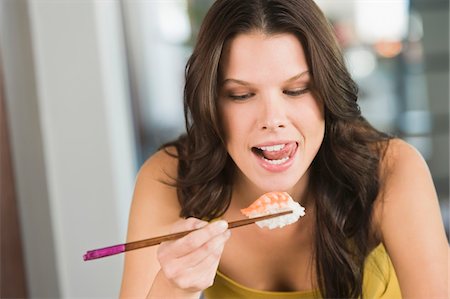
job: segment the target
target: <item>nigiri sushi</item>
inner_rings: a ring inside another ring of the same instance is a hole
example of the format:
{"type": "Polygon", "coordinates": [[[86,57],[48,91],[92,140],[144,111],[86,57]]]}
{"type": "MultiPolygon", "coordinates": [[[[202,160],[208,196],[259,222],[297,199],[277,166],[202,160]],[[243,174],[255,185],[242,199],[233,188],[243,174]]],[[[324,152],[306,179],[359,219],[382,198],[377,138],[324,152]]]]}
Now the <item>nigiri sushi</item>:
{"type": "Polygon", "coordinates": [[[249,206],[240,210],[244,215],[250,218],[256,217],[283,211],[292,210],[290,214],[266,220],[256,222],[257,225],[262,228],[266,227],[270,229],[280,228],[295,222],[301,217],[305,215],[305,208],[301,206],[298,202],[295,202],[287,192],[270,192],[264,194],[249,206]]]}

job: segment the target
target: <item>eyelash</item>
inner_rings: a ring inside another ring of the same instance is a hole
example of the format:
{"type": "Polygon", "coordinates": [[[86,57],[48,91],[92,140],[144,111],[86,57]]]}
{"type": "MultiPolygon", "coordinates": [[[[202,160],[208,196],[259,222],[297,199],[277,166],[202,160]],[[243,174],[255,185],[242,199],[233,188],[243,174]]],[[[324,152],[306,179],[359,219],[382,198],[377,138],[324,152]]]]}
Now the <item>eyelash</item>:
{"type": "MultiPolygon", "coordinates": [[[[299,96],[308,92],[309,90],[309,88],[305,88],[293,90],[285,90],[284,89],[283,94],[294,97],[299,96]]],[[[248,99],[255,95],[254,93],[246,93],[248,94],[238,95],[234,95],[232,94],[228,95],[232,100],[243,101],[248,99]]]]}
{"type": "Polygon", "coordinates": [[[283,91],[283,93],[289,96],[299,96],[308,92],[309,90],[309,88],[307,87],[305,88],[293,90],[287,90],[283,91]]]}
{"type": "Polygon", "coordinates": [[[229,97],[234,100],[241,101],[245,100],[255,95],[253,94],[255,93],[247,93],[249,94],[238,95],[234,95],[230,94],[229,97]]]}

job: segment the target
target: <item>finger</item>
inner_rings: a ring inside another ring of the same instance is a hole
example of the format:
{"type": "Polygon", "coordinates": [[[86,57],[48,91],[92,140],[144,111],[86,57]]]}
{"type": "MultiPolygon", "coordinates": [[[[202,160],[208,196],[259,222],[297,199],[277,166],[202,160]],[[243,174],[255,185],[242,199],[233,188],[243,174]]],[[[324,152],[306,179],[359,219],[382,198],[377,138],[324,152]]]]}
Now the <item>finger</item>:
{"type": "Polygon", "coordinates": [[[202,228],[190,233],[186,236],[168,244],[166,249],[171,251],[171,257],[179,257],[184,256],[197,249],[210,240],[216,236],[223,233],[227,230],[228,226],[227,222],[223,220],[220,220],[209,224],[202,228]]]}
{"type": "Polygon", "coordinates": [[[172,227],[171,228],[170,232],[173,233],[189,230],[197,229],[206,226],[209,222],[205,221],[192,217],[184,219],[181,219],[174,223],[172,227]]]}
{"type": "Polygon", "coordinates": [[[229,229],[224,232],[214,237],[205,243],[197,249],[186,255],[179,257],[172,262],[187,268],[195,267],[199,264],[206,259],[210,257],[216,260],[220,260],[221,253],[226,242],[229,238],[231,233],[229,229]]]}
{"type": "MultiPolygon", "coordinates": [[[[191,217],[186,219],[181,219],[175,222],[172,226],[170,230],[171,233],[175,233],[177,232],[198,229],[205,226],[209,223],[196,218],[191,217]]],[[[170,245],[175,241],[168,241],[161,243],[157,250],[158,260],[161,262],[165,260],[169,260],[178,256],[179,255],[173,255],[171,248],[174,247],[170,245]]]]}
{"type": "Polygon", "coordinates": [[[195,290],[203,290],[209,287],[213,284],[220,260],[220,257],[223,251],[225,242],[217,248],[217,252],[214,254],[208,255],[197,264],[193,267],[189,267],[185,269],[181,275],[177,279],[177,283],[182,286],[195,290]]]}
{"type": "MultiPolygon", "coordinates": [[[[215,271],[214,268],[207,268],[201,269],[196,266],[200,264],[205,260],[219,261],[224,245],[230,234],[229,230],[215,237],[206,243],[200,248],[179,258],[175,258],[169,254],[168,254],[166,259],[160,260],[161,268],[167,278],[181,288],[189,288],[192,281],[204,281],[204,279],[199,279],[207,272],[215,271]],[[192,272],[190,269],[195,269],[200,269],[196,272],[192,272]]],[[[211,275],[207,276],[211,278],[211,275]]],[[[169,251],[170,247],[167,251],[169,251]]]]}

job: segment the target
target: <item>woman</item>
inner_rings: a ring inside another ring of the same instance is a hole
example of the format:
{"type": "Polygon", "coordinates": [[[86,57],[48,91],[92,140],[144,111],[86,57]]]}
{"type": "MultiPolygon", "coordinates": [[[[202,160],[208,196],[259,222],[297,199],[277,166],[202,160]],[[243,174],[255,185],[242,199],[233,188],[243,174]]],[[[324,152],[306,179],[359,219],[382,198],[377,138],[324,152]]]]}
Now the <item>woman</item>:
{"type": "Polygon", "coordinates": [[[204,21],[193,53],[186,67],[185,108],[187,135],[165,146],[145,163],[139,173],[129,219],[128,242],[174,231],[202,228],[181,239],[126,254],[121,297],[174,298],[197,298],[203,293],[206,298],[304,298],[314,297],[337,298],[363,297],[372,298],[445,298],[448,294],[447,258],[448,246],[432,181],[427,166],[416,150],[404,142],[376,131],[361,115],[357,102],[357,88],[349,76],[331,29],[323,15],[312,0],[219,0],[213,4],[204,21]],[[228,230],[227,221],[243,218],[239,211],[268,191],[286,191],[306,209],[306,215],[294,224],[278,230],[263,230],[254,225],[228,230]],[[223,220],[207,223],[216,217],[223,220]]]}

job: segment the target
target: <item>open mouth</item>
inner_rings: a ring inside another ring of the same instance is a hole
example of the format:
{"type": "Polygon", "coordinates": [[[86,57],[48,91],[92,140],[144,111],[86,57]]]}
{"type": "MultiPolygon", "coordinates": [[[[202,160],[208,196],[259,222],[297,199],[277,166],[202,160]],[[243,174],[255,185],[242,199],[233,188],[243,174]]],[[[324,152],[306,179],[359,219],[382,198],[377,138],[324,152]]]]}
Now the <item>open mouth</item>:
{"type": "Polygon", "coordinates": [[[268,163],[274,165],[279,165],[287,162],[294,154],[298,146],[297,142],[289,142],[291,143],[276,144],[276,145],[256,147],[252,147],[252,152],[268,163]]]}

